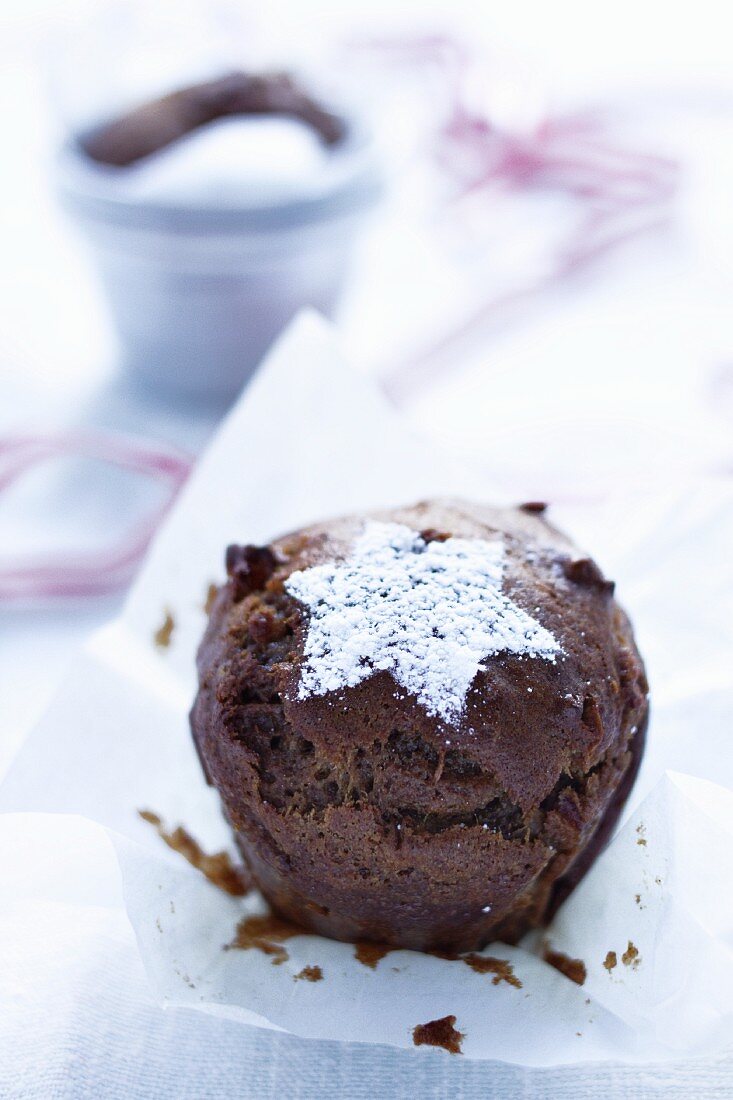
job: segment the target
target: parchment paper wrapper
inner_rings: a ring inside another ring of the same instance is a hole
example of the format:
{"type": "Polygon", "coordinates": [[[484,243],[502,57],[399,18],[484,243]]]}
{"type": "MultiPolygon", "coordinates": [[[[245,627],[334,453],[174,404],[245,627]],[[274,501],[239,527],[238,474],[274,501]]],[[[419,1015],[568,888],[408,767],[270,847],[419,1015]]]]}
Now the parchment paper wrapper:
{"type": "Polygon", "coordinates": [[[170,825],[182,823],[209,851],[231,845],[215,793],[206,787],[188,732],[187,713],[195,690],[194,653],[206,620],[203,606],[209,584],[223,577],[223,550],[228,541],[261,541],[320,517],[447,493],[501,502],[484,479],[411,434],[368,379],[350,371],[325,323],[305,314],[287,332],[219,431],[156,541],[121,617],[91,639],[63,689],[10,771],[0,797],[0,865],[6,898],[60,904],[83,920],[92,907],[125,907],[153,988],[162,1002],[315,1038],[411,1046],[414,1026],[451,1013],[464,1034],[463,1055],[533,1066],[608,1060],[654,1061],[720,1052],[730,1040],[733,1017],[733,793],[733,757],[730,746],[733,688],[733,496],[728,485],[698,482],[651,496],[626,492],[617,499],[559,507],[551,516],[597,556],[633,617],[652,683],[653,715],[649,749],[622,828],[547,931],[512,949],[497,943],[484,952],[509,961],[522,987],[499,983],[463,964],[409,952],[391,952],[372,969],[355,960],[353,947],[304,934],[287,942],[288,960],[278,965],[258,950],[226,950],[244,913],[263,909],[256,894],[240,900],[225,895],[165,847],[137,810],[152,809],[170,825]],[[542,960],[543,941],[587,965],[586,984],[579,986],[542,960]],[[168,649],[156,648],[153,638],[167,612],[175,622],[168,649]],[[321,982],[293,980],[305,965],[322,968],[321,982]]]}

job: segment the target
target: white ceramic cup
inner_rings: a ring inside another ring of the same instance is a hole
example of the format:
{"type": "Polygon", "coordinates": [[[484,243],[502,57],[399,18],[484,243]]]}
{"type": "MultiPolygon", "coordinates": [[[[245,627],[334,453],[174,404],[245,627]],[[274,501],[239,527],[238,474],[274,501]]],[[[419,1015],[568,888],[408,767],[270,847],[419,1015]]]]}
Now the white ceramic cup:
{"type": "Polygon", "coordinates": [[[302,306],[313,306],[328,316],[333,313],[346,275],[357,232],[380,193],[380,181],[373,143],[367,129],[354,118],[343,116],[346,137],[325,156],[323,171],[286,195],[259,191],[236,202],[198,204],[141,197],[125,185],[127,169],[111,168],[91,161],[75,139],[67,142],[58,158],[58,188],[62,202],[86,232],[120,339],[123,368],[145,387],[218,402],[234,398],[278,333],[302,306]]]}

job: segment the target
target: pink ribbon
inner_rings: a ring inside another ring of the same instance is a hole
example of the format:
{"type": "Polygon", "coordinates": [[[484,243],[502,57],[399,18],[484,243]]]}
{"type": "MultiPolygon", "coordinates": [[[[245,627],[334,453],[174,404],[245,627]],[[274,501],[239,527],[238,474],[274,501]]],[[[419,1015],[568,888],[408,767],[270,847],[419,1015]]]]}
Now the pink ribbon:
{"type": "Polygon", "coordinates": [[[468,80],[477,63],[463,43],[440,34],[423,36],[374,40],[357,44],[360,49],[370,51],[380,61],[436,76],[441,89],[442,116],[432,137],[434,160],[453,190],[453,204],[491,189],[552,191],[566,194],[579,206],[579,221],[549,260],[543,273],[506,293],[490,297],[460,323],[436,341],[388,367],[384,374],[385,386],[396,400],[455,360],[456,345],[473,336],[515,304],[548,289],[621,244],[665,222],[664,206],[675,194],[678,165],[667,158],[618,147],[608,137],[608,120],[597,111],[546,119],[528,133],[507,133],[469,104],[468,80]]]}
{"type": "Polygon", "coordinates": [[[21,562],[0,561],[0,601],[32,601],[95,596],[117,591],[129,583],[158,526],[190,472],[191,460],[180,452],[126,437],[96,433],[74,433],[55,436],[28,435],[0,440],[0,493],[36,465],[62,457],[81,457],[102,461],[164,483],[167,493],[162,503],[133,525],[118,542],[99,550],[66,551],[34,556],[21,562]]]}

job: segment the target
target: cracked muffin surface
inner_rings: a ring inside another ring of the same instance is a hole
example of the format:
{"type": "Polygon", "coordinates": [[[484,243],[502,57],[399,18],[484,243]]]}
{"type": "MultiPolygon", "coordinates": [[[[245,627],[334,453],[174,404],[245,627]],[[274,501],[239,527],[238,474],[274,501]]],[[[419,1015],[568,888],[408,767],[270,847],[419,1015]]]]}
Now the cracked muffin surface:
{"type": "Polygon", "coordinates": [[[193,734],[207,779],[216,786],[248,868],[265,897],[280,913],[324,935],[418,949],[475,950],[494,938],[515,941],[528,929],[544,923],[586,870],[608,835],[632,784],[641,757],[648,710],[646,679],[630,626],[597,565],[546,522],[540,504],[502,510],[449,499],[314,525],[262,547],[234,546],[227,551],[227,581],[218,591],[199,653],[199,691],[191,715],[193,734]],[[370,530],[380,537],[363,543],[370,530]]]}

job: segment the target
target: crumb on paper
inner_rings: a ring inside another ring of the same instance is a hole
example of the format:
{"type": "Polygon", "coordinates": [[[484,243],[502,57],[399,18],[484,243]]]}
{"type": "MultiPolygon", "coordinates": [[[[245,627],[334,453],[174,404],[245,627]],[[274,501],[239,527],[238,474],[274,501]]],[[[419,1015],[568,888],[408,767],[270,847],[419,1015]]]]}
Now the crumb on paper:
{"type": "Polygon", "coordinates": [[[187,973],[176,968],[174,971],[189,988],[195,990],[196,988],[195,984],[187,973]]]}
{"type": "Polygon", "coordinates": [[[155,646],[160,649],[165,649],[169,647],[171,642],[173,633],[175,629],[175,621],[171,612],[169,609],[165,609],[164,618],[162,623],[154,633],[153,638],[155,646]]]}
{"type": "Polygon", "coordinates": [[[393,950],[387,945],[362,941],[358,941],[354,946],[354,958],[363,965],[372,969],[376,969],[378,962],[393,950]]]}
{"type": "Polygon", "coordinates": [[[606,970],[610,973],[617,965],[617,955],[615,951],[608,951],[605,959],[603,965],[606,970]]]}
{"type": "Polygon", "coordinates": [[[323,972],[321,967],[317,965],[306,965],[299,973],[293,976],[295,981],[304,980],[312,983],[323,980],[323,972]]]}
{"type": "Polygon", "coordinates": [[[414,1027],[412,1034],[414,1046],[427,1045],[441,1048],[452,1054],[461,1054],[461,1044],[465,1035],[455,1028],[456,1018],[453,1014],[414,1027]]]}
{"type": "Polygon", "coordinates": [[[212,581],[208,586],[203,608],[204,612],[208,616],[211,612],[215,600],[218,593],[218,586],[212,581]]]}
{"type": "Polygon", "coordinates": [[[306,934],[303,928],[269,912],[269,913],[250,915],[239,922],[233,941],[225,946],[226,950],[236,949],[241,950],[257,949],[271,958],[273,965],[279,965],[288,960],[289,956],[282,943],[297,935],[306,934]]]}
{"type": "Polygon", "coordinates": [[[641,961],[638,948],[629,939],[627,948],[622,957],[622,963],[626,966],[632,966],[635,970],[641,961]]]}
{"type": "Polygon", "coordinates": [[[640,823],[637,827],[636,831],[637,835],[637,845],[643,846],[647,846],[647,841],[645,835],[645,827],[643,823],[640,823]]]}
{"type": "Polygon", "coordinates": [[[544,951],[543,957],[546,962],[579,986],[584,985],[587,975],[587,969],[583,960],[573,958],[562,952],[556,951],[547,946],[544,951]]]}
{"type": "MultiPolygon", "coordinates": [[[[149,810],[138,810],[139,816],[144,820],[155,827],[159,835],[170,848],[178,852],[193,866],[204,874],[211,883],[232,896],[241,897],[246,895],[251,888],[251,883],[242,868],[235,865],[226,851],[217,852],[211,855],[206,854],[195,839],[181,826],[169,832],[165,828],[159,815],[149,810]]],[[[171,912],[175,911],[171,901],[171,912]]]]}
{"type": "Polygon", "coordinates": [[[514,973],[512,964],[508,961],[489,956],[484,956],[477,953],[470,953],[461,957],[463,961],[477,973],[482,974],[489,973],[493,975],[492,984],[497,985],[502,981],[516,988],[522,988],[522,983],[514,973]]]}

